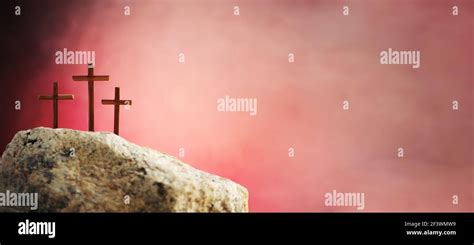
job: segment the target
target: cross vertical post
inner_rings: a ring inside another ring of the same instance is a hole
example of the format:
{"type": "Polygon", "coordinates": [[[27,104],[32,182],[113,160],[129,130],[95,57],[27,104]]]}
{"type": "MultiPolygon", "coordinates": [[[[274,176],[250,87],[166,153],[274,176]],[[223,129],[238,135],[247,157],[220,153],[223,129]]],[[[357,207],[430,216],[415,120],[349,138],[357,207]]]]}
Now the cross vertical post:
{"type": "MultiPolygon", "coordinates": [[[[114,106],[114,133],[118,135],[119,133],[119,117],[120,109],[119,104],[115,103],[114,106]]],[[[115,91],[114,100],[116,101],[120,101],[120,89],[119,87],[115,87],[115,91]]]]}
{"type": "MultiPolygon", "coordinates": [[[[89,121],[88,123],[89,127],[89,131],[94,131],[94,86],[94,80],[90,79],[88,81],[88,92],[89,116],[89,121]]],[[[94,75],[93,66],[89,65],[88,68],[88,77],[93,77],[94,75]]]]}
{"type": "Polygon", "coordinates": [[[53,116],[54,114],[53,121],[53,128],[58,128],[58,92],[58,83],[56,82],[54,82],[53,87],[53,116]]]}

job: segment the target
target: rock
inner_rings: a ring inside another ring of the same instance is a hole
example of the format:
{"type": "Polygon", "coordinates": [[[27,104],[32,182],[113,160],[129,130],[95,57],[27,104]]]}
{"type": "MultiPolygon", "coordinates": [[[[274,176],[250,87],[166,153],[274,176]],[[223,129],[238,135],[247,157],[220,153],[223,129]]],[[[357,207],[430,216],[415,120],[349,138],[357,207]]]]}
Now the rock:
{"type": "MultiPolygon", "coordinates": [[[[35,128],[17,133],[4,151],[0,164],[0,192],[38,193],[38,211],[43,212],[248,212],[248,192],[244,187],[227,179],[198,170],[166,154],[130,143],[115,134],[100,132],[88,132],[66,129],[35,128]]],[[[0,211],[30,211],[30,208],[22,208],[0,207],[0,211]]]]}

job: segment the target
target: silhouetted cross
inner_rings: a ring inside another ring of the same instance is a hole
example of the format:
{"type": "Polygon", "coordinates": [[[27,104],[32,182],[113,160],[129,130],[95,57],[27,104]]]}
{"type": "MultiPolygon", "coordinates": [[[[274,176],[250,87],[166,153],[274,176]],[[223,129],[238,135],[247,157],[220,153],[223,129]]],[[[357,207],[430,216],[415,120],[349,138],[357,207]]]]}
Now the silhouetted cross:
{"type": "Polygon", "coordinates": [[[70,94],[58,94],[58,83],[54,81],[53,88],[53,95],[39,95],[38,98],[40,100],[53,100],[53,128],[58,128],[58,100],[73,100],[74,96],[70,94]]]}
{"type": "Polygon", "coordinates": [[[76,81],[87,81],[88,83],[88,90],[89,110],[89,131],[94,131],[94,82],[97,81],[109,81],[109,76],[107,75],[94,75],[94,71],[93,64],[89,64],[88,67],[88,76],[80,75],[73,76],[73,80],[76,81]]]}
{"type": "Polygon", "coordinates": [[[107,105],[114,105],[114,133],[118,135],[119,135],[119,119],[120,105],[131,105],[133,101],[129,100],[120,100],[120,89],[119,87],[115,87],[115,95],[113,100],[102,100],[102,104],[107,105]]]}

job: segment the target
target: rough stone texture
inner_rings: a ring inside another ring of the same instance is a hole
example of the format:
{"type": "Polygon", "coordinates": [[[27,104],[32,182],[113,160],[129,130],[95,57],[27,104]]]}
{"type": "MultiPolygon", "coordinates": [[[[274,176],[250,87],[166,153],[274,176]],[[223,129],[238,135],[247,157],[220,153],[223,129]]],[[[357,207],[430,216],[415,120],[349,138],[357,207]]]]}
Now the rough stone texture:
{"type": "MultiPolygon", "coordinates": [[[[111,133],[97,132],[88,132],[65,129],[37,128],[18,132],[4,152],[0,164],[0,192],[39,192],[38,211],[43,212],[248,212],[248,193],[245,188],[229,180],[196,169],[169,155],[133,144],[111,133]],[[126,195],[130,196],[130,203],[126,205],[126,195]]],[[[1,211],[30,211],[30,208],[14,209],[0,207],[1,211]]]]}

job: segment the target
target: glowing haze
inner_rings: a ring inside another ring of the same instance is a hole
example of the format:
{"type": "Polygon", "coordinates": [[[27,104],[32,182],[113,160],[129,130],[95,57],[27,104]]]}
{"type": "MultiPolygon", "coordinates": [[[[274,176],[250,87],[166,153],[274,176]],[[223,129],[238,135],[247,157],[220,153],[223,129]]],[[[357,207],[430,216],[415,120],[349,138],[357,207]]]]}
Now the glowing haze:
{"type": "Polygon", "coordinates": [[[65,49],[95,51],[95,73],[110,75],[111,82],[96,82],[96,131],[113,131],[113,108],[99,104],[101,99],[112,99],[115,85],[120,87],[122,99],[134,100],[130,110],[121,109],[121,136],[132,142],[177,156],[181,147],[185,150],[183,161],[195,167],[234,180],[249,189],[251,211],[357,211],[353,208],[329,207],[324,206],[324,193],[333,191],[365,193],[365,211],[473,211],[473,94],[472,1],[456,1],[460,15],[452,16],[452,1],[375,1],[224,1],[218,0],[184,1],[49,1],[22,1],[22,16],[13,16],[13,1],[2,2],[2,27],[7,32],[0,42],[2,51],[6,56],[2,62],[1,109],[4,126],[0,129],[2,151],[17,130],[52,125],[51,103],[35,99],[38,94],[52,92],[52,83],[58,80],[60,93],[73,93],[76,100],[60,102],[60,127],[87,130],[87,84],[73,81],[71,75],[86,75],[87,65],[55,65],[55,52],[65,49]],[[402,65],[383,65],[379,63],[380,52],[389,48],[396,50],[420,50],[421,66],[417,69],[402,65]],[[258,99],[258,114],[217,112],[217,100],[226,96],[258,99]],[[22,111],[14,111],[14,100],[22,100],[22,111]],[[342,16],[342,5],[350,6],[350,16],[342,16]],[[345,99],[351,103],[348,112],[341,109],[345,99]],[[404,158],[397,158],[398,147],[404,147],[404,158]],[[459,101],[459,111],[451,110],[453,100],[459,101]],[[124,6],[131,6],[131,16],[124,16],[124,6]],[[295,63],[288,63],[288,53],[295,53],[295,63]],[[459,205],[452,205],[452,195],[459,195],[459,205]],[[185,54],[185,64],[177,62],[179,53],[185,54]],[[294,158],[288,156],[289,147],[296,149],[294,158]],[[233,15],[235,5],[240,6],[240,16],[233,15]]]}

